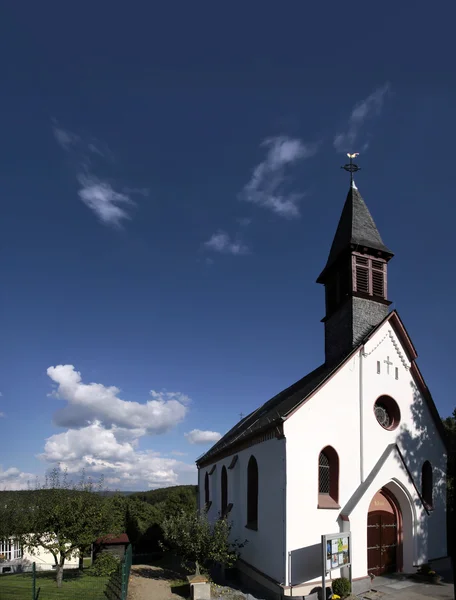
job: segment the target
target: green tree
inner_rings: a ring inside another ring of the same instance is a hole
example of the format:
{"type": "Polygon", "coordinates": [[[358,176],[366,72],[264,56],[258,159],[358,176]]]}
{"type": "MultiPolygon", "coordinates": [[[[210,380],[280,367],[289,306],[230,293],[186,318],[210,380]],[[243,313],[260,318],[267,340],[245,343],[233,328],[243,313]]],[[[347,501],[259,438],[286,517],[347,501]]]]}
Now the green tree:
{"type": "Polygon", "coordinates": [[[96,487],[91,480],[86,481],[83,473],[78,484],[69,484],[66,473],[56,468],[51,473],[44,486],[20,495],[3,497],[0,507],[0,523],[7,517],[8,523],[0,532],[5,537],[15,536],[27,550],[33,555],[43,548],[51,553],[55,561],[57,586],[61,588],[63,577],[63,568],[66,560],[79,554],[80,550],[89,547],[98,538],[108,534],[120,534],[124,527],[124,517],[120,505],[116,506],[114,502],[108,503],[100,494],[102,480],[96,487]]]}
{"type": "Polygon", "coordinates": [[[447,474],[447,510],[448,532],[449,549],[453,556],[456,554],[456,548],[453,541],[453,533],[456,527],[456,407],[452,415],[443,420],[447,436],[448,455],[447,474]]]}
{"type": "Polygon", "coordinates": [[[229,567],[233,566],[239,555],[239,551],[247,542],[239,543],[238,539],[230,542],[231,524],[227,519],[219,519],[212,523],[208,520],[206,513],[197,511],[189,512],[182,510],[177,514],[167,517],[161,522],[165,541],[164,548],[172,550],[182,558],[184,562],[190,562],[195,564],[196,573],[200,574],[200,569],[205,569],[212,563],[217,563],[229,567]]]}

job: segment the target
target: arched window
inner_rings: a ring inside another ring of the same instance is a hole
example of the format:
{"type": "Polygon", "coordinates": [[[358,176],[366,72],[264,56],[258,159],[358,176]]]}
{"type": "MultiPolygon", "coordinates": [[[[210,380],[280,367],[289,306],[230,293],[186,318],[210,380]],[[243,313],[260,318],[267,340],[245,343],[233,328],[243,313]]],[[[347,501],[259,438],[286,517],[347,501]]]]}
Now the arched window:
{"type": "Polygon", "coordinates": [[[204,485],[205,499],[205,505],[207,509],[209,507],[210,499],[209,481],[209,477],[208,472],[206,472],[205,477],[204,485]]]}
{"type": "Polygon", "coordinates": [[[429,461],[425,461],[422,467],[421,482],[421,492],[423,500],[427,508],[433,508],[433,473],[431,464],[429,461]]]}
{"type": "Polygon", "coordinates": [[[339,491],[339,459],[336,451],[331,446],[327,446],[320,452],[319,456],[318,493],[318,508],[333,508],[338,507],[339,491]]]}
{"type": "Polygon", "coordinates": [[[249,460],[247,471],[247,527],[251,529],[258,529],[258,492],[259,484],[258,465],[254,456],[252,455],[249,460]]]}
{"type": "Polygon", "coordinates": [[[224,465],[221,472],[221,516],[223,517],[227,514],[228,500],[228,484],[227,471],[224,465]]]}

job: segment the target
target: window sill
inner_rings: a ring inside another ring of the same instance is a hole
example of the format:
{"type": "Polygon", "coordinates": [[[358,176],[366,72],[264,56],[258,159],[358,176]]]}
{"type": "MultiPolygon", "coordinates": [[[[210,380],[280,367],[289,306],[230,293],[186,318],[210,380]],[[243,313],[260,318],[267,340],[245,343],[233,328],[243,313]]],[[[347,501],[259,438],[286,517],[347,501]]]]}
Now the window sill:
{"type": "Polygon", "coordinates": [[[256,523],[247,523],[245,526],[246,528],[251,530],[256,531],[258,530],[258,524],[256,523]]]}
{"type": "Polygon", "coordinates": [[[227,517],[228,515],[231,511],[233,507],[233,503],[231,503],[227,505],[227,507],[223,510],[222,510],[220,518],[222,519],[227,517]]]}
{"type": "Polygon", "coordinates": [[[330,509],[337,510],[341,508],[339,504],[331,497],[327,495],[319,495],[318,500],[317,508],[320,509],[330,509]]]}

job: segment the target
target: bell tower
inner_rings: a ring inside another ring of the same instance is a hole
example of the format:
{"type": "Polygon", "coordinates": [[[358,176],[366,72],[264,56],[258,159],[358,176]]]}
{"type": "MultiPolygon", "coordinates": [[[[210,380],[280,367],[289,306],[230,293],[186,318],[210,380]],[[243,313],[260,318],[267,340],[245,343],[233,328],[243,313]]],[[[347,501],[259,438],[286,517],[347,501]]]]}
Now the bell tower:
{"type": "Polygon", "coordinates": [[[353,173],[360,169],[352,160],[359,154],[348,154],[351,161],[342,168],[350,173],[350,186],[326,264],[317,281],[325,286],[326,315],[323,319],[325,330],[325,360],[327,364],[335,362],[349,352],[374,328],[388,315],[390,303],[387,293],[387,264],[394,255],[384,244],[373,219],[353,179],[353,173]]]}

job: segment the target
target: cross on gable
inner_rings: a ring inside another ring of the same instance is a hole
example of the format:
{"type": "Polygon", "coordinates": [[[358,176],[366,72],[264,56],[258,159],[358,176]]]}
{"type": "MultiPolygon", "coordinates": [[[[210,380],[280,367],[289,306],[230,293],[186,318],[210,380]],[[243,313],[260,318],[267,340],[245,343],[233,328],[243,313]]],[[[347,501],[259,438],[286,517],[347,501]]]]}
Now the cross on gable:
{"type": "Polygon", "coordinates": [[[390,366],[394,365],[393,364],[390,360],[389,356],[387,356],[387,359],[383,361],[387,366],[387,372],[388,376],[390,372],[389,370],[390,366]]]}

